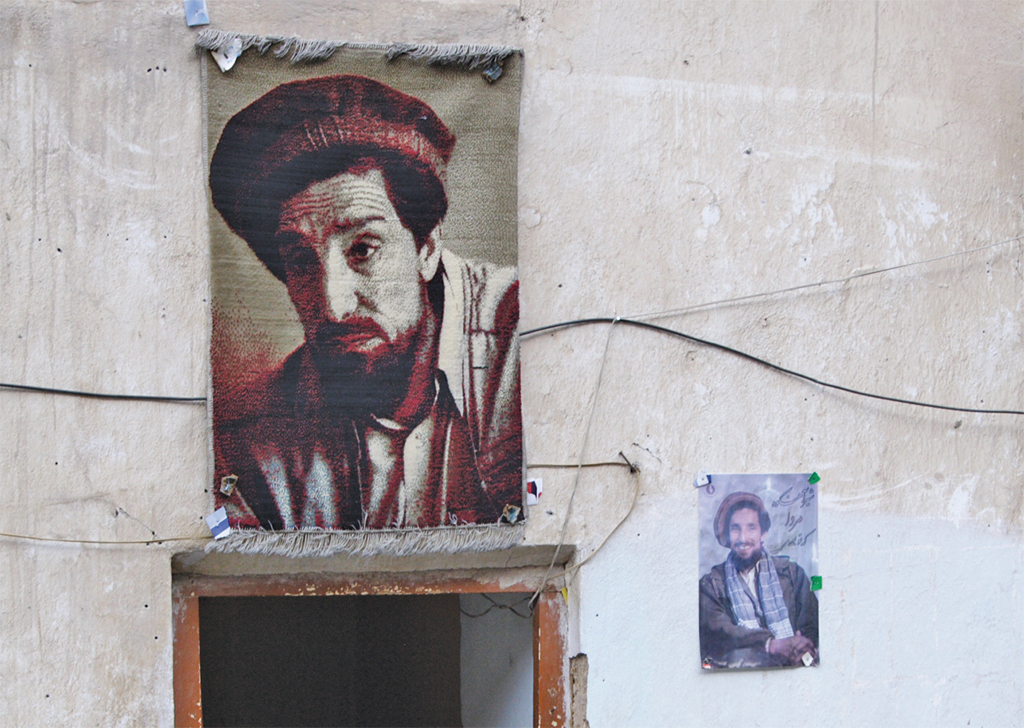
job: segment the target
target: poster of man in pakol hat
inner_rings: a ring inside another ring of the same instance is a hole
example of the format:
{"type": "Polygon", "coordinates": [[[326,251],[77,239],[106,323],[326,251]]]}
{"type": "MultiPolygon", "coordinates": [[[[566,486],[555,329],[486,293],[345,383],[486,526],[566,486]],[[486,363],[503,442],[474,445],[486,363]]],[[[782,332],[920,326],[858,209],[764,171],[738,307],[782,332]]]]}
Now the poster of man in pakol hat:
{"type": "Polygon", "coordinates": [[[389,57],[382,49],[341,46],[329,59],[297,64],[249,49],[227,73],[207,64],[207,96],[213,313],[211,347],[215,505],[226,507],[231,529],[274,532],[421,529],[475,525],[507,526],[522,517],[522,452],[518,344],[518,282],[516,270],[516,180],[520,61],[515,53],[489,65],[488,72],[389,57]]]}
{"type": "Polygon", "coordinates": [[[699,618],[701,664],[704,669],[754,669],[811,666],[819,664],[818,589],[822,583],[817,575],[818,477],[815,473],[761,475],[713,474],[699,490],[700,547],[699,618]]]}

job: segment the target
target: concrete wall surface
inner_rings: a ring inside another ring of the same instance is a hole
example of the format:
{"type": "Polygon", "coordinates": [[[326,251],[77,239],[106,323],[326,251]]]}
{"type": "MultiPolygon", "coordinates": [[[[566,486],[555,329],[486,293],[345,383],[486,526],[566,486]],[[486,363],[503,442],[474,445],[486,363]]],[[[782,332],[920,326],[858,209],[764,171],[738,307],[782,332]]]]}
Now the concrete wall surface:
{"type": "MultiPolygon", "coordinates": [[[[1023,409],[1024,245],[1023,2],[832,2],[503,0],[208,0],[215,29],[360,41],[505,43],[524,48],[519,171],[521,330],[589,316],[637,316],[854,389],[968,408],[1023,409]],[[843,282],[697,309],[692,307],[985,247],[981,250],[843,282]]],[[[591,325],[523,338],[521,375],[528,464],[612,461],[621,453],[641,467],[637,477],[624,468],[530,469],[544,479],[545,495],[529,515],[528,544],[556,544],[575,488],[566,540],[587,563],[569,580],[570,652],[589,655],[588,717],[591,726],[725,725],[800,726],[1024,725],[1024,596],[1022,522],[1024,418],[911,407],[822,388],[699,344],[632,327],[591,325]],[[691,483],[697,471],[820,473],[821,666],[809,670],[704,674],[699,665],[697,626],[697,493],[691,483]]],[[[179,0],[0,0],[0,382],[103,392],[204,397],[208,379],[208,245],[200,61],[179,0]]],[[[171,559],[202,548],[198,540],[112,546],[0,538],[0,723],[19,726],[172,725],[171,559]]],[[[0,390],[0,533],[85,541],[203,538],[209,510],[207,412],[204,405],[106,401],[0,390]]]]}

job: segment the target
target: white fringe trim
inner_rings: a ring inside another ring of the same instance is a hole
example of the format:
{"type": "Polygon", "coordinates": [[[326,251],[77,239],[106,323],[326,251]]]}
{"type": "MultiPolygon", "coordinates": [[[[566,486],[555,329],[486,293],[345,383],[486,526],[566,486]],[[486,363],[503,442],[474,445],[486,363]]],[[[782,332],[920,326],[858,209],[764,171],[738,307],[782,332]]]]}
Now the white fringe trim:
{"type": "Polygon", "coordinates": [[[447,554],[504,550],[523,542],[525,538],[525,522],[515,525],[458,526],[423,529],[368,529],[348,531],[308,530],[283,531],[279,532],[259,530],[232,530],[226,537],[212,541],[204,549],[208,552],[277,555],[295,558],[327,556],[343,553],[355,556],[405,556],[417,554],[447,554]]]}
{"type": "Polygon", "coordinates": [[[481,66],[489,66],[504,60],[519,51],[511,47],[490,45],[466,45],[450,44],[438,45],[404,44],[397,43],[390,46],[388,53],[388,61],[405,54],[415,60],[425,60],[428,64],[461,66],[471,70],[481,66]]]}
{"type": "Polygon", "coordinates": [[[274,55],[282,58],[291,53],[291,63],[327,59],[337,50],[344,47],[385,51],[389,61],[405,54],[415,60],[423,60],[430,64],[459,66],[469,69],[493,65],[520,51],[512,47],[491,45],[427,44],[382,44],[340,41],[304,40],[294,36],[263,36],[237,33],[207,28],[199,33],[195,46],[201,49],[215,51],[225,47],[235,39],[241,41],[241,52],[253,47],[262,55],[276,45],[274,55]]]}

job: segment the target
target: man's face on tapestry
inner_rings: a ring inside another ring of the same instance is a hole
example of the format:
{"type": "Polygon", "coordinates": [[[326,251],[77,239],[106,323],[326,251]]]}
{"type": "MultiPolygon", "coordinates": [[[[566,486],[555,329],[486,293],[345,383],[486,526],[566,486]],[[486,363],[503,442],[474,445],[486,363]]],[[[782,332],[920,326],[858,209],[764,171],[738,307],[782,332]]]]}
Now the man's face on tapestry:
{"type": "Polygon", "coordinates": [[[757,562],[760,556],[763,537],[758,511],[751,508],[740,508],[734,512],[730,519],[729,526],[729,545],[738,567],[742,570],[757,562]]]}
{"type": "Polygon", "coordinates": [[[426,284],[436,272],[440,251],[432,236],[418,247],[412,234],[402,223],[390,199],[381,170],[372,168],[341,173],[313,184],[283,203],[278,231],[285,268],[288,291],[304,329],[306,341],[321,361],[341,358],[358,361],[363,372],[369,374],[413,349],[425,323],[427,307],[426,284]]]}

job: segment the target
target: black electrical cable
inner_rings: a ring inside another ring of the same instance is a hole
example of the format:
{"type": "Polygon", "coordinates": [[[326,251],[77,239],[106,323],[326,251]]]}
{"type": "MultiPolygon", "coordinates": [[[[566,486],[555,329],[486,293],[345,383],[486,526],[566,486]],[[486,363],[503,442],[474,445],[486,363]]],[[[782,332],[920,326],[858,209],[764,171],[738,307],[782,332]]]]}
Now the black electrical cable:
{"type": "Polygon", "coordinates": [[[720,350],[759,364],[768,368],[821,386],[856,395],[880,400],[915,406],[958,412],[988,414],[1024,415],[1024,411],[1018,410],[987,409],[950,406],[904,399],[871,393],[820,380],[810,376],[775,364],[740,350],[651,323],[629,319],[608,317],[595,317],[552,324],[521,332],[522,337],[528,336],[556,329],[595,324],[622,324],[664,333],[702,345],[720,350]]]}
{"type": "Polygon", "coordinates": [[[478,618],[487,614],[494,609],[503,609],[511,612],[516,616],[523,619],[528,619],[532,616],[532,605],[528,605],[531,611],[531,613],[525,614],[516,611],[515,607],[521,604],[525,604],[531,601],[531,595],[528,595],[522,599],[510,605],[501,604],[497,602],[486,593],[480,593],[479,595],[491,603],[489,607],[479,614],[473,614],[466,611],[460,607],[460,612],[464,615],[470,618],[478,618]]]}
{"type": "Polygon", "coordinates": [[[0,389],[8,389],[13,390],[74,396],[99,399],[187,403],[207,403],[207,397],[179,397],[144,395],[117,394],[90,392],[5,383],[0,383],[0,389]]]}
{"type": "MultiPolygon", "coordinates": [[[[1002,414],[1024,416],[1024,411],[950,406],[904,399],[871,393],[828,382],[781,366],[734,348],[651,323],[624,318],[595,317],[555,323],[521,332],[521,336],[525,337],[547,331],[591,324],[622,324],[657,331],[729,353],[779,372],[825,387],[864,397],[914,406],[958,412],[986,414],[1002,414]]],[[[0,389],[75,396],[100,399],[184,403],[207,403],[207,397],[179,397],[101,393],[13,384],[0,382],[0,389]]]]}

